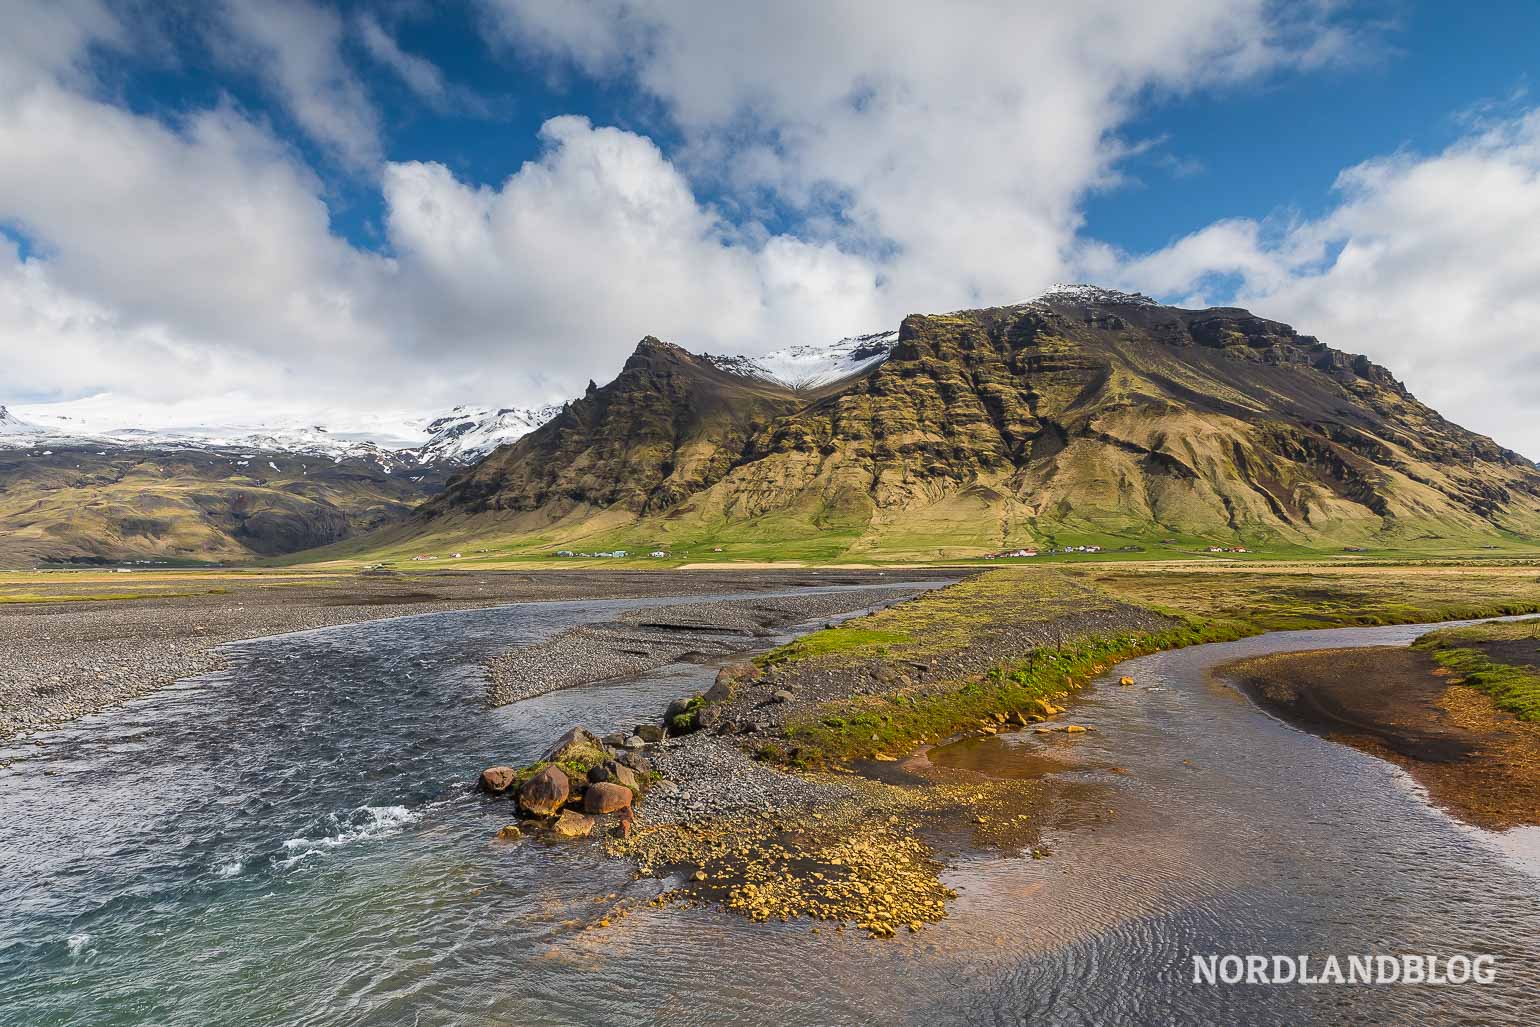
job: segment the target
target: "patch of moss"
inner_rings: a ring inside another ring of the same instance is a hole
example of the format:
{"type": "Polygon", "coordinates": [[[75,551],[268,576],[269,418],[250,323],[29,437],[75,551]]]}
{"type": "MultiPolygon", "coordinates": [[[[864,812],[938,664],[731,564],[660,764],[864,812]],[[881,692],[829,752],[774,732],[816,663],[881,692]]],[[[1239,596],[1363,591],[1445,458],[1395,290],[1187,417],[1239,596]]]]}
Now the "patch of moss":
{"type": "Polygon", "coordinates": [[[687,701],[685,710],[671,718],[669,722],[670,731],[675,734],[686,734],[696,730],[698,713],[705,701],[703,695],[696,695],[687,701]]]}

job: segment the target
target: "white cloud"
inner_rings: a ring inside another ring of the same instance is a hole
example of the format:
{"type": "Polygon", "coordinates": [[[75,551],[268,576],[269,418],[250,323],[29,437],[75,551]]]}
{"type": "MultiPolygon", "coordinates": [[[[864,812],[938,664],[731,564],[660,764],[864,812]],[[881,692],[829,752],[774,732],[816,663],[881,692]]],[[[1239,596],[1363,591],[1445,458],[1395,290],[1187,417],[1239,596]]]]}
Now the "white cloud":
{"type": "Polygon", "coordinates": [[[1484,432],[1532,456],[1540,455],[1540,428],[1533,417],[1533,399],[1540,390],[1540,110],[1511,120],[1485,125],[1438,154],[1402,153],[1356,165],[1338,176],[1336,207],[1320,218],[1273,226],[1247,221],[1225,221],[1203,229],[1158,252],[1127,262],[1118,273],[1124,285],[1202,300],[1211,275],[1236,276],[1235,302],[1294,325],[1339,348],[1365,352],[1403,377],[1415,393],[1451,419],[1484,432]]]}
{"type": "Polygon", "coordinates": [[[441,70],[429,60],[404,51],[393,37],[371,13],[359,15],[356,21],[357,31],[365,47],[376,60],[393,71],[418,96],[441,108],[448,102],[449,90],[441,70]]]}
{"type": "Polygon", "coordinates": [[[835,328],[863,328],[875,320],[873,267],[830,246],[781,237],[750,246],[696,199],[683,175],[644,137],[569,116],[549,120],[540,132],[547,150],[496,190],[462,185],[441,164],[391,164],[385,178],[390,238],[400,263],[403,300],[423,332],[453,341],[464,357],[481,363],[500,353],[510,366],[531,368],[533,380],[572,383],[612,373],[617,357],[645,331],[694,347],[765,348],[784,333],[818,338],[835,328]]]}
{"type": "Polygon", "coordinates": [[[344,34],[343,20],[332,11],[305,0],[223,0],[213,41],[227,59],[255,74],[270,87],[304,131],[353,169],[372,170],[382,159],[379,118],[362,83],[347,64],[341,50],[344,34]]]}
{"type": "Polygon", "coordinates": [[[1255,75],[1285,61],[1315,63],[1340,47],[1318,4],[1275,6],[1259,0],[1190,0],[1132,5],[1120,1],[893,4],[882,0],[810,5],[739,5],[700,0],[610,0],[554,5],[532,0],[485,0],[507,40],[526,51],[553,53],[595,73],[629,78],[663,101],[691,146],[685,165],[697,176],[717,175],[737,190],[759,190],[825,220],[832,238],[882,255],[887,315],[1020,299],[1061,276],[1080,224],[1079,203],[1088,188],[1109,179],[1122,147],[1114,132],[1146,91],[1183,91],[1255,75]]]}

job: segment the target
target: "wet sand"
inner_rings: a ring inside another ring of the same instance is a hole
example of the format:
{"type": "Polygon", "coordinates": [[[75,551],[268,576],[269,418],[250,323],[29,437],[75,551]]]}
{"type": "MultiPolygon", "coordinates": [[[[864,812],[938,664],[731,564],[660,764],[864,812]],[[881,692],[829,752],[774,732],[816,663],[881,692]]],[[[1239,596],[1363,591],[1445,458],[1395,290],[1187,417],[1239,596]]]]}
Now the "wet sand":
{"type": "Polygon", "coordinates": [[[1388,760],[1407,770],[1429,793],[1433,801],[1468,822],[1493,830],[1540,822],[1540,725],[1518,721],[1477,690],[1460,684],[1423,652],[1401,646],[1277,654],[1243,660],[1216,669],[1215,676],[1232,682],[1254,700],[1296,727],[1388,760]]]}

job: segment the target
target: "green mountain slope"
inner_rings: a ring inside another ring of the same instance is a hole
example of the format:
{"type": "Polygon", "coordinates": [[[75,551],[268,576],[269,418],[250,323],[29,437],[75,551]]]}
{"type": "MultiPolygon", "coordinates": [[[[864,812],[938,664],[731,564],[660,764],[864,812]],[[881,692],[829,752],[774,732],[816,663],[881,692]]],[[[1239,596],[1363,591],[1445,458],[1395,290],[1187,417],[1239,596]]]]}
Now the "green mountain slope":
{"type": "Polygon", "coordinates": [[[1448,421],[1409,394],[1384,368],[1240,309],[1182,310],[1129,295],[1082,289],[1015,306],[906,318],[890,358],[861,376],[807,395],[730,372],[649,337],[610,386],[591,390],[554,422],[488,458],[420,511],[409,525],[377,540],[385,550],[423,538],[479,538],[519,552],[621,547],[820,557],[957,557],[1028,542],[1190,539],[1312,547],[1411,545],[1540,538],[1540,472],[1532,462],[1448,421]]]}
{"type": "Polygon", "coordinates": [[[50,450],[0,449],[0,566],[24,566],[44,562],[115,562],[124,560],[225,561],[286,554],[335,542],[405,518],[432,488],[443,483],[442,470],[390,474],[376,462],[246,450],[104,448],[56,443],[50,450]]]}

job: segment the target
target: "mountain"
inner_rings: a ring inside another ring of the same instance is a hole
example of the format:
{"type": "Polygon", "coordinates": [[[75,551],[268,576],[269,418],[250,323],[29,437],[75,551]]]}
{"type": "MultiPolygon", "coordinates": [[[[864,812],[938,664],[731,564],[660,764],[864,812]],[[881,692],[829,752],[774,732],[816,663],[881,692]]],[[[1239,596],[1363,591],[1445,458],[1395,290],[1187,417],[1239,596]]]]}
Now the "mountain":
{"type": "Polygon", "coordinates": [[[450,483],[450,493],[432,503],[434,514],[496,512],[531,516],[521,523],[533,528],[564,520],[600,515],[611,520],[665,511],[724,478],[755,435],[803,405],[803,396],[745,364],[730,370],[721,359],[693,355],[674,345],[644,337],[615,380],[601,389],[591,382],[584,396],[566,405],[556,417],[512,445],[498,450],[450,483]]]}
{"type": "Polygon", "coordinates": [[[557,414],[559,407],[486,409],[463,407],[425,424],[380,422],[332,431],[323,426],[279,419],[277,425],[196,424],[148,427],[156,413],[97,402],[73,408],[48,407],[24,420],[0,406],[0,565],[28,565],[40,562],[114,562],[122,560],[210,561],[282,555],[343,540],[405,518],[416,505],[439,490],[452,473],[557,414]]]}
{"type": "Polygon", "coordinates": [[[418,463],[471,464],[486,456],[499,447],[514,441],[555,417],[563,408],[558,405],[546,405],[538,407],[487,408],[459,406],[448,415],[432,421],[425,427],[429,440],[411,450],[418,463]]]}
{"type": "Polygon", "coordinates": [[[774,351],[758,357],[704,355],[704,359],[722,370],[742,376],[754,377],[798,391],[810,391],[861,373],[886,360],[898,338],[898,332],[892,331],[844,338],[831,345],[805,344],[774,351]]]}
{"type": "Polygon", "coordinates": [[[1540,535],[1540,473],[1532,462],[1448,421],[1411,395],[1385,368],[1239,308],[1179,309],[1140,296],[1083,286],[1061,286],[1026,304],[906,318],[896,336],[845,352],[842,380],[785,371],[792,363],[696,356],[648,337],[613,382],[591,389],[556,418],[457,477],[393,537],[475,535],[533,551],[611,546],[818,555],[957,556],[1028,542],[1189,539],[1310,546],[1405,544],[1427,546],[1540,535]]]}

